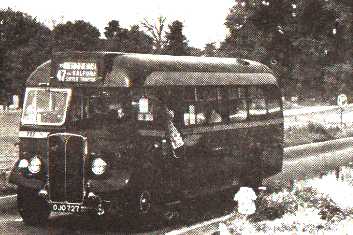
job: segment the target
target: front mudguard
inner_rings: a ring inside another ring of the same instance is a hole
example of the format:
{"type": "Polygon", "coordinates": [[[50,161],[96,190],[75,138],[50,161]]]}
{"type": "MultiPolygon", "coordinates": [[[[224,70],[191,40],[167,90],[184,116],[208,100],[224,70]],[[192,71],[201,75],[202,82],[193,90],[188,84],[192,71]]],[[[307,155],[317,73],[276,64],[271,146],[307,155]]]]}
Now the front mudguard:
{"type": "Polygon", "coordinates": [[[87,183],[88,186],[90,191],[97,193],[107,193],[120,190],[128,186],[129,184],[132,173],[128,170],[115,170],[110,173],[109,177],[103,179],[97,178],[93,178],[88,180],[87,183]]]}
{"type": "MultiPolygon", "coordinates": [[[[132,172],[127,170],[115,170],[106,178],[91,178],[87,180],[87,185],[92,192],[99,193],[107,193],[120,190],[130,184],[129,183],[131,178],[132,172]]],[[[43,180],[39,179],[26,177],[23,173],[21,169],[18,168],[19,159],[15,164],[13,168],[10,173],[9,179],[9,183],[13,184],[27,188],[38,190],[43,189],[46,182],[43,178],[43,180]]]]}
{"type": "Polygon", "coordinates": [[[18,167],[18,165],[19,159],[15,164],[13,168],[10,173],[10,175],[8,181],[9,183],[14,184],[21,187],[28,188],[36,190],[39,190],[43,188],[45,184],[45,180],[42,180],[33,178],[29,178],[23,175],[23,173],[18,167]]]}

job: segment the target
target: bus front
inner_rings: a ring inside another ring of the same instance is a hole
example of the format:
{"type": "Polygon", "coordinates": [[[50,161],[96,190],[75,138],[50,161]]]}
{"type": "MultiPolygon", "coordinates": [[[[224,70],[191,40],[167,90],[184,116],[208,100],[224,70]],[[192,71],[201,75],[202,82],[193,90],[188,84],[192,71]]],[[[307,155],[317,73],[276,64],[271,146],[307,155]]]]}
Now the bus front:
{"type": "MultiPolygon", "coordinates": [[[[39,224],[45,222],[51,212],[81,213],[91,211],[97,214],[102,214],[110,202],[99,196],[112,189],[112,184],[118,188],[125,184],[128,180],[126,170],[122,169],[118,171],[117,181],[104,183],[114,173],[107,173],[108,164],[113,161],[108,158],[121,156],[116,148],[127,146],[126,141],[120,145],[101,140],[107,136],[107,128],[102,128],[101,123],[112,123],[117,131],[123,141],[127,135],[120,132],[131,125],[117,118],[113,122],[111,118],[121,116],[121,110],[116,110],[118,105],[107,105],[117,112],[115,117],[111,112],[103,118],[101,110],[103,106],[95,103],[106,104],[104,99],[110,98],[102,90],[101,78],[98,73],[98,62],[94,59],[86,58],[74,60],[70,58],[58,63],[45,63],[31,75],[29,80],[38,77],[38,81],[27,84],[25,92],[19,135],[20,140],[19,149],[19,157],[12,170],[9,181],[18,186],[17,200],[19,212],[26,224],[39,224]],[[116,147],[109,153],[114,153],[114,157],[106,154],[107,147],[103,144],[116,147]]],[[[123,100],[121,95],[113,100],[123,100]]],[[[113,94],[120,94],[117,90],[113,94]]]]}

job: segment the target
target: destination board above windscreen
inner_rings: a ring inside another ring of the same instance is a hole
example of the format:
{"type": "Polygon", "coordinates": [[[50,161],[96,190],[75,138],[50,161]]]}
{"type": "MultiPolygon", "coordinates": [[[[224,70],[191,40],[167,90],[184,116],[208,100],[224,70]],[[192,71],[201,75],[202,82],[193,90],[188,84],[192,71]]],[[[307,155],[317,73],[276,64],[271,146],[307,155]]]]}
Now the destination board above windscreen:
{"type": "Polygon", "coordinates": [[[100,78],[98,75],[97,63],[93,62],[74,62],[66,61],[64,62],[59,64],[56,76],[57,79],[62,82],[95,82],[100,78]]]}

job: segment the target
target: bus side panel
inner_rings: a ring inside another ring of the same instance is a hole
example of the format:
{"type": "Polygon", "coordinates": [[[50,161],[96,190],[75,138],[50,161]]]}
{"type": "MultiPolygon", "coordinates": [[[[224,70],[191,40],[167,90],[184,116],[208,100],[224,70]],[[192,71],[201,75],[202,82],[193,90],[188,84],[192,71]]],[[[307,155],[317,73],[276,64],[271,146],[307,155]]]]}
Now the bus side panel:
{"type": "Polygon", "coordinates": [[[283,159],[283,124],[266,125],[266,123],[270,121],[257,122],[261,125],[248,128],[234,128],[229,133],[228,143],[230,147],[230,156],[225,158],[227,162],[232,165],[233,172],[232,175],[233,178],[239,177],[241,181],[243,177],[256,177],[260,176],[263,178],[273,175],[281,171],[283,159]]]}
{"type": "Polygon", "coordinates": [[[256,161],[254,152],[253,152],[255,144],[256,139],[255,132],[255,128],[246,128],[241,126],[246,126],[246,123],[239,123],[240,128],[232,128],[229,134],[228,143],[230,147],[230,156],[231,161],[227,158],[226,158],[233,170],[232,174],[233,180],[235,180],[242,185],[247,183],[248,179],[257,174],[257,172],[260,168],[259,161],[256,161]]]}
{"type": "Polygon", "coordinates": [[[258,130],[254,130],[253,135],[260,142],[259,149],[258,149],[261,157],[262,163],[262,177],[268,177],[274,175],[282,170],[283,156],[283,128],[282,124],[273,124],[275,125],[270,125],[266,127],[260,128],[258,130]]]}

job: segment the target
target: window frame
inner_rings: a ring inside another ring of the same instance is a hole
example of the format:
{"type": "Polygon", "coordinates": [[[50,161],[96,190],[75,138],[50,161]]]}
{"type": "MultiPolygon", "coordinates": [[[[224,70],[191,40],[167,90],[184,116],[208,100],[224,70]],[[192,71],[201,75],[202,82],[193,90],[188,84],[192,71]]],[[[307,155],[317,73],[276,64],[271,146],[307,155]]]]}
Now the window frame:
{"type": "Polygon", "coordinates": [[[272,91],[274,90],[279,91],[279,88],[275,86],[271,85],[262,85],[260,86],[252,85],[247,87],[248,93],[247,97],[248,99],[249,120],[255,120],[270,119],[274,117],[281,116],[282,118],[283,114],[283,105],[282,105],[280,93],[278,93],[275,95],[271,94],[273,93],[272,91]],[[265,114],[261,114],[255,115],[250,113],[250,105],[252,98],[249,91],[251,87],[256,87],[257,89],[261,89],[262,93],[263,93],[263,97],[257,97],[257,96],[253,99],[264,99],[265,103],[265,109],[266,113],[265,114]],[[272,100],[277,102],[279,109],[277,112],[270,112],[269,105],[269,100],[272,100]]]}
{"type": "Polygon", "coordinates": [[[162,93],[165,95],[161,98],[165,100],[167,107],[172,109],[175,113],[174,119],[174,123],[181,128],[186,129],[203,126],[214,126],[214,125],[238,123],[262,119],[269,119],[283,116],[283,107],[279,87],[272,85],[243,85],[199,86],[196,85],[192,86],[176,86],[166,87],[162,93]],[[255,93],[256,97],[263,97],[265,104],[265,114],[256,116],[250,113],[250,106],[251,102],[250,91],[253,88],[261,90],[262,94],[263,95],[259,96],[255,93]],[[201,123],[197,121],[197,115],[201,113],[202,110],[206,110],[202,106],[207,104],[211,104],[211,106],[215,107],[216,112],[222,116],[222,121],[211,123],[207,120],[207,114],[206,117],[206,121],[201,123]],[[216,89],[217,99],[207,100],[209,99],[200,99],[198,94],[200,89],[216,89]],[[234,112],[233,102],[242,102],[241,110],[246,113],[246,117],[242,119],[242,117],[231,119],[230,115],[234,112]],[[271,100],[276,103],[276,107],[280,108],[275,112],[270,112],[269,104],[271,100]],[[189,115],[188,120],[183,116],[188,113],[194,115],[191,120],[189,115]],[[193,105],[195,110],[194,112],[189,112],[189,107],[193,105]]]}

